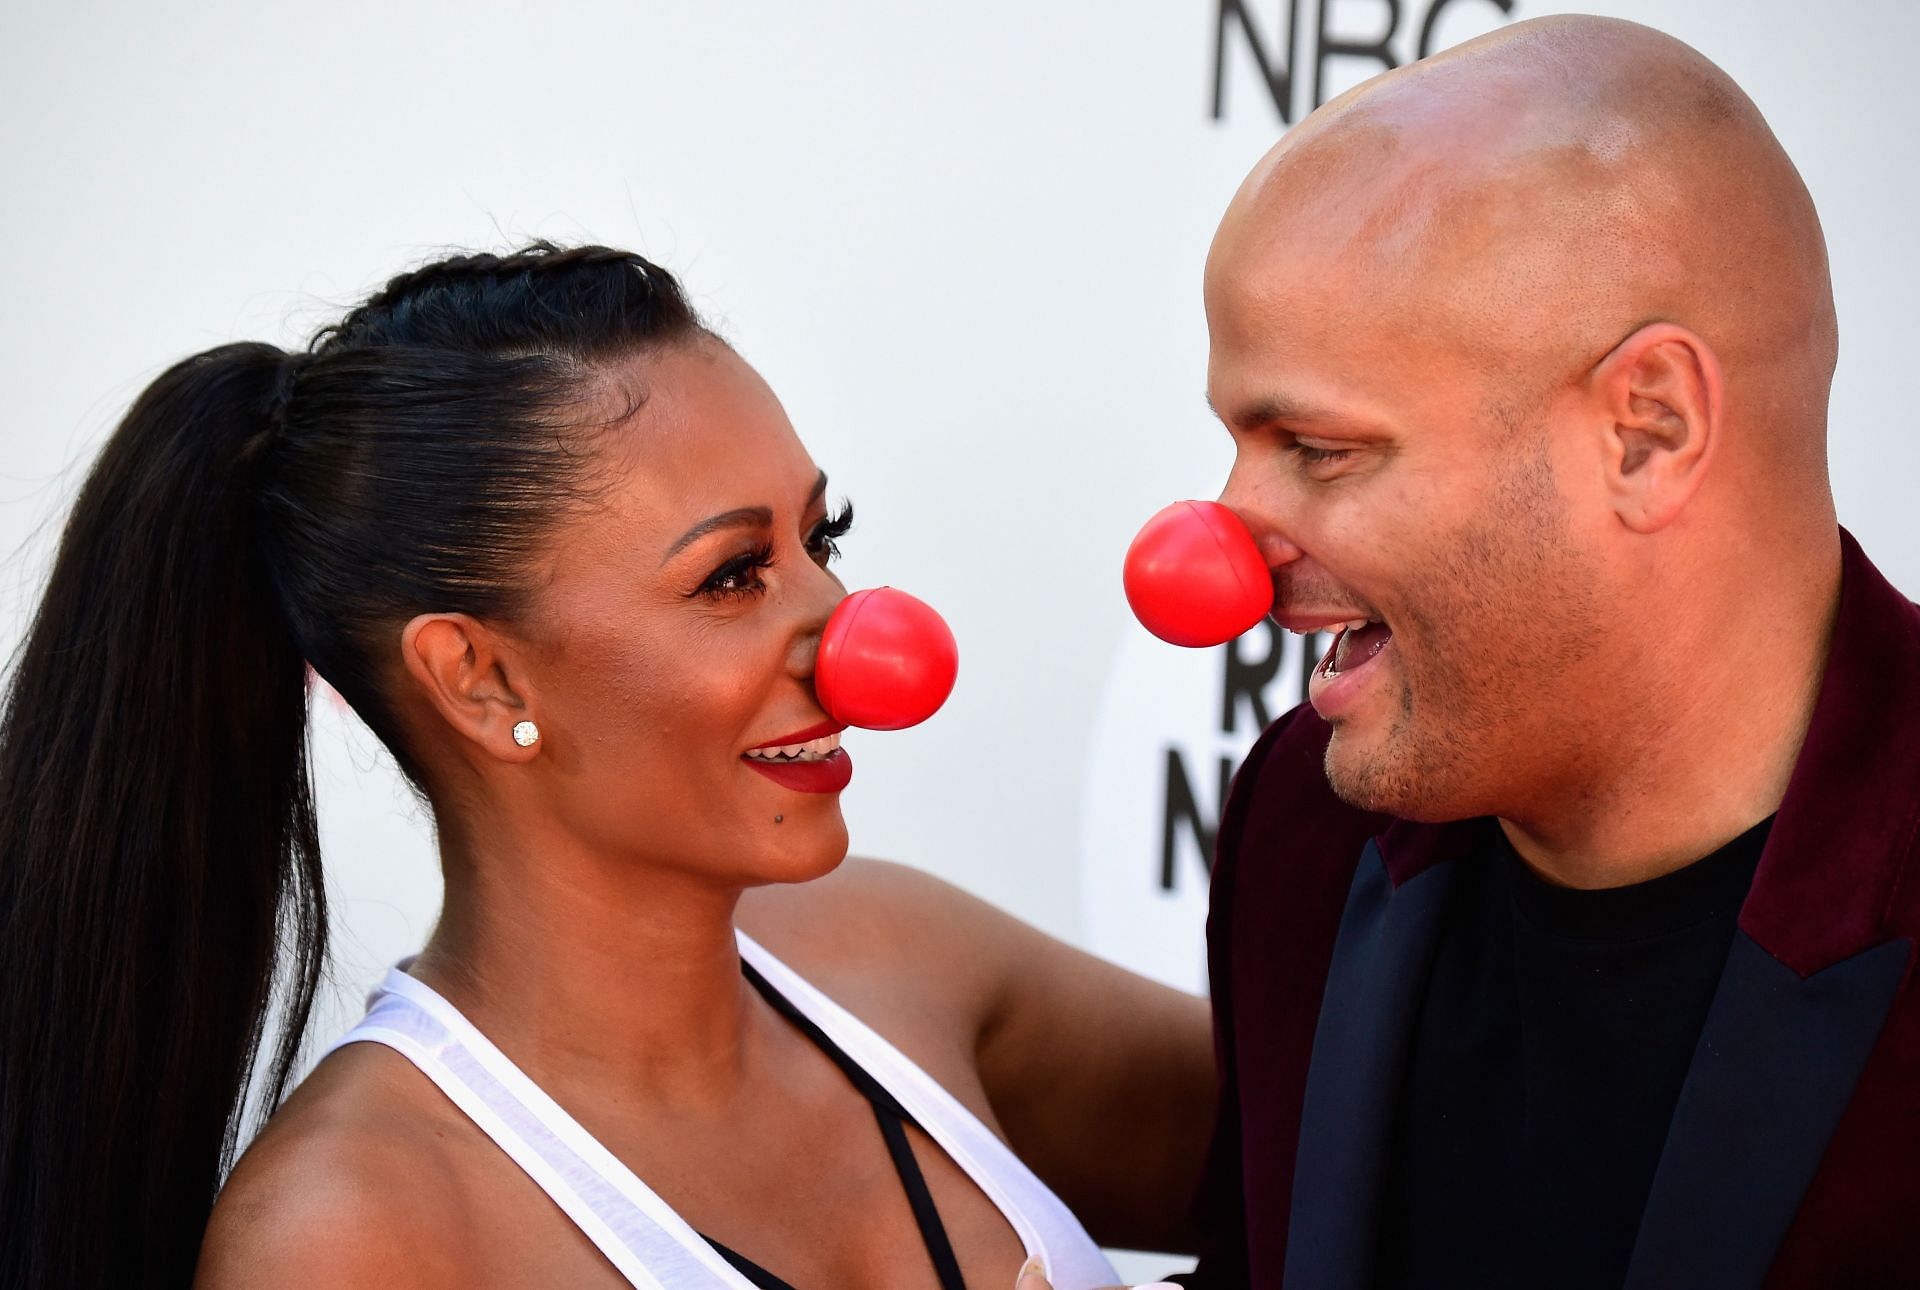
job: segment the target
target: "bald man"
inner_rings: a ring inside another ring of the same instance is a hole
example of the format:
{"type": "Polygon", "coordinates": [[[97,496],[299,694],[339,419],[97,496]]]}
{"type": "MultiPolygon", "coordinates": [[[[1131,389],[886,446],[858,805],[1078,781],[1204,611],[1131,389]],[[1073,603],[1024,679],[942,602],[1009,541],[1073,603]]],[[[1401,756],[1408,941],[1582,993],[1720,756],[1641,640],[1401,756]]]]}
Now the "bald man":
{"type": "Polygon", "coordinates": [[[1678,41],[1621,21],[1544,18],[1388,74],[1326,105],[1274,147],[1232,201],[1206,265],[1210,399],[1237,447],[1223,501],[1245,519],[1273,572],[1281,626],[1339,633],[1302,707],[1267,730],[1240,771],[1220,830],[1209,937],[1224,1107],[1204,1205],[1214,1244],[1195,1285],[1297,1288],[1920,1286],[1920,992],[1910,967],[1920,905],[1920,615],[1837,525],[1825,467],[1826,407],[1838,342],[1822,234],[1806,188],[1753,104],[1717,67],[1678,41]]]}

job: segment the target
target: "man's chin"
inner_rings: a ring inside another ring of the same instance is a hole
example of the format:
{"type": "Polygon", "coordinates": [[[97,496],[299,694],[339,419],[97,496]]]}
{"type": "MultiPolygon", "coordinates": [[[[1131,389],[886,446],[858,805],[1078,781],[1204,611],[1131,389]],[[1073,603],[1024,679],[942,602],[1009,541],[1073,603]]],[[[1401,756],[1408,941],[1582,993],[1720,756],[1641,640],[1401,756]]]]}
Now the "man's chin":
{"type": "Polygon", "coordinates": [[[1325,753],[1324,768],[1329,784],[1338,798],[1357,809],[1417,821],[1438,821],[1453,818],[1440,798],[1445,796],[1432,773],[1424,771],[1405,750],[1381,746],[1379,741],[1364,740],[1356,732],[1337,726],[1325,753]]]}

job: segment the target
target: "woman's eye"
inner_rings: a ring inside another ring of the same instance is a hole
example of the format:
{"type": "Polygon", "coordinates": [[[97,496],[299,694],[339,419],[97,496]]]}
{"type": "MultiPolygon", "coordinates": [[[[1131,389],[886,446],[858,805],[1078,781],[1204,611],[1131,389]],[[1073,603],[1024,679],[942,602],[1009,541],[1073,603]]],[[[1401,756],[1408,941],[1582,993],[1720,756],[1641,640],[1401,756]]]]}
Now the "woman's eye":
{"type": "Polygon", "coordinates": [[[850,503],[843,503],[839,511],[825,518],[814,528],[807,541],[807,549],[816,561],[824,565],[841,555],[837,539],[845,536],[852,527],[853,511],[850,503]]]}
{"type": "Polygon", "coordinates": [[[699,589],[699,593],[722,597],[757,592],[765,587],[758,574],[772,562],[771,548],[762,548],[730,559],[711,574],[699,589]]]}

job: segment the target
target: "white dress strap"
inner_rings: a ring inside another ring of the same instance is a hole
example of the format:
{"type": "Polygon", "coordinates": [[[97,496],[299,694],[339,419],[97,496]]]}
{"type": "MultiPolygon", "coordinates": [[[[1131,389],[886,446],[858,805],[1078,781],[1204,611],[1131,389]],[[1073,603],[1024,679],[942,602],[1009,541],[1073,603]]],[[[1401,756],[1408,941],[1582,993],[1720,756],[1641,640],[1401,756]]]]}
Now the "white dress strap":
{"type": "Polygon", "coordinates": [[[853,1060],[896,1097],[925,1131],[973,1180],[1013,1226],[1029,1257],[1040,1257],[1055,1290],[1117,1285],[1119,1276],[1067,1207],[996,1135],[944,1087],[897,1048],[746,935],[737,934],[742,956],[853,1060]]]}
{"type": "MultiPolygon", "coordinates": [[[[746,1279],[649,1187],[539,1087],[443,997],[404,971],[404,959],[370,996],[367,1016],[328,1050],[356,1042],[378,1042],[405,1056],[544,1190],[632,1285],[647,1290],[756,1290],[746,1279]]],[[[740,952],[774,987],[888,1090],[1004,1214],[1030,1257],[1040,1257],[1056,1290],[1085,1290],[1118,1282],[1111,1266],[1058,1198],[987,1128],[916,1064],[741,932],[740,952]]]]}
{"type": "Polygon", "coordinates": [[[633,1287],[649,1290],[755,1290],[667,1205],[515,1065],[443,997],[405,972],[406,959],[387,973],[364,1019],[331,1047],[357,1042],[380,1042],[406,1057],[545,1191],[633,1287]]]}

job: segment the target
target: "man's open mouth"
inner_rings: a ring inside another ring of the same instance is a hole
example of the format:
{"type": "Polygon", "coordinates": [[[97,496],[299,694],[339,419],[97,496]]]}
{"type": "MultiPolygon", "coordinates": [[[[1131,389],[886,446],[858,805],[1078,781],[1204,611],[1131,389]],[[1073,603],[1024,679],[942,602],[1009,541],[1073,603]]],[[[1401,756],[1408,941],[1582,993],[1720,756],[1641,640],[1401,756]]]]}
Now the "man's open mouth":
{"type": "Polygon", "coordinates": [[[1365,664],[1378,655],[1392,640],[1392,630],[1383,623],[1368,619],[1356,619],[1337,625],[1337,633],[1318,670],[1323,677],[1331,679],[1365,664]]]}

